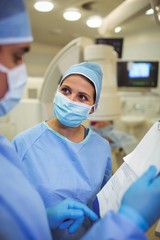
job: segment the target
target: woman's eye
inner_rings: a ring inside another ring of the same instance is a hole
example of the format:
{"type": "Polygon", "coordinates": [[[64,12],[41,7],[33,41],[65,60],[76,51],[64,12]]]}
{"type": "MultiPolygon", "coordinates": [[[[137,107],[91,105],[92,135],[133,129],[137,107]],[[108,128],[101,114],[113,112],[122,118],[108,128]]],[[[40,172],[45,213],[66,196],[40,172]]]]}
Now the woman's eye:
{"type": "Polygon", "coordinates": [[[67,88],[61,88],[60,90],[63,94],[68,95],[66,94],[70,94],[70,90],[67,88]]]}
{"type": "Polygon", "coordinates": [[[84,95],[80,95],[79,97],[81,101],[88,101],[88,98],[84,95]]]}

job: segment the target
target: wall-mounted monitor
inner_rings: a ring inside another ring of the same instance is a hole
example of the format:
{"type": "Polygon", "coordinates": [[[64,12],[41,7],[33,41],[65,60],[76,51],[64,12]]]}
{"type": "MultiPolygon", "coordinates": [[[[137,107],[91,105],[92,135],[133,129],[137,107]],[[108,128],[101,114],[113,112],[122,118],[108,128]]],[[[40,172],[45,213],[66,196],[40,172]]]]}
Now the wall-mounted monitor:
{"type": "Polygon", "coordinates": [[[104,44],[113,46],[115,51],[117,52],[118,56],[118,58],[121,58],[122,57],[123,43],[123,38],[97,38],[95,41],[96,44],[104,44]]]}
{"type": "Polygon", "coordinates": [[[156,88],[158,84],[158,70],[159,62],[157,61],[120,61],[118,62],[117,63],[117,79],[118,87],[132,87],[137,88],[135,87],[142,88],[156,88]]]}

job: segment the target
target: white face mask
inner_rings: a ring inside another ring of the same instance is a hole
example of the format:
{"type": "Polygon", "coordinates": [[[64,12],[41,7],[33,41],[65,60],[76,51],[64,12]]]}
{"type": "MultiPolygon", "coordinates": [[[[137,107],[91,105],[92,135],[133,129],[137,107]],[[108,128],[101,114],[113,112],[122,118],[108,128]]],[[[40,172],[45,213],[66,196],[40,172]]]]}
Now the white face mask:
{"type": "Polygon", "coordinates": [[[0,98],[0,116],[2,116],[6,114],[12,109],[16,106],[22,97],[23,96],[24,88],[27,82],[27,73],[26,69],[25,64],[22,64],[18,66],[11,69],[9,69],[3,65],[1,63],[0,65],[0,71],[4,73],[6,73],[7,77],[8,86],[8,90],[5,95],[1,100],[0,98]]]}

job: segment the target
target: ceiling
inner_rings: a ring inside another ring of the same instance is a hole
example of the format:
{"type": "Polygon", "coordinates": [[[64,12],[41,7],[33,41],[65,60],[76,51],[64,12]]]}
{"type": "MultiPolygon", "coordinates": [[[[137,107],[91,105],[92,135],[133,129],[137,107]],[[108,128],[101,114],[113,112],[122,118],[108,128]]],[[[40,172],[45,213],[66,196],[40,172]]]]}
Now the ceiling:
{"type": "MultiPolygon", "coordinates": [[[[89,37],[93,38],[100,37],[97,29],[92,29],[86,26],[85,22],[88,17],[94,15],[98,15],[102,17],[105,17],[122,3],[125,1],[121,0],[66,0],[53,0],[55,6],[53,10],[48,13],[44,13],[38,12],[33,8],[33,4],[35,0],[26,0],[26,2],[30,17],[34,39],[34,41],[39,43],[62,47],[75,38],[82,36],[89,37]],[[81,11],[82,15],[81,19],[74,22],[70,22],[63,19],[63,11],[66,9],[72,7],[78,8],[81,11]]],[[[145,8],[141,10],[121,24],[122,28],[122,32],[117,34],[111,32],[112,37],[122,37],[139,32],[147,31],[151,30],[156,30],[160,27],[156,23],[152,14],[151,16],[145,16],[145,11],[150,8],[150,1],[146,0],[148,4],[145,8]]]]}

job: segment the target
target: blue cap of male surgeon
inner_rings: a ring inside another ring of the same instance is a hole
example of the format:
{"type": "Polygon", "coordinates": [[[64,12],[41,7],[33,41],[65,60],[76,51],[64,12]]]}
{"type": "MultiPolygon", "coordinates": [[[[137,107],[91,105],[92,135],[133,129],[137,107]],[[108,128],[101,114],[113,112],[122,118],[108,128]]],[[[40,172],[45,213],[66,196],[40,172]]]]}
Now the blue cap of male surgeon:
{"type": "Polygon", "coordinates": [[[28,14],[26,9],[24,0],[0,0],[0,45],[9,44],[23,43],[30,42],[33,40],[31,30],[29,18],[28,14]]]}
{"type": "Polygon", "coordinates": [[[91,81],[94,85],[96,93],[96,98],[95,103],[96,107],[99,101],[100,95],[100,94],[102,86],[102,82],[103,74],[100,65],[96,63],[90,62],[83,62],[79,64],[76,64],[70,67],[64,74],[60,82],[60,85],[64,80],[65,78],[72,74],[78,74],[84,76],[91,81]]]}

